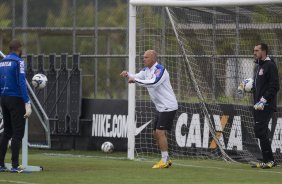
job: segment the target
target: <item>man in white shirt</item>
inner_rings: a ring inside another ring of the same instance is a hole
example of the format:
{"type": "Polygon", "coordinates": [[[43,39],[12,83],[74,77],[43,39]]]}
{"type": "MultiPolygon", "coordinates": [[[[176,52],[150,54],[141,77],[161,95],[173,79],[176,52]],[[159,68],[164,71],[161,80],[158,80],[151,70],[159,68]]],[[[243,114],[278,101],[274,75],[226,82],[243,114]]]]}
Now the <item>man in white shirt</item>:
{"type": "Polygon", "coordinates": [[[147,50],[144,54],[144,62],[145,68],[136,74],[131,74],[127,71],[123,71],[120,75],[128,78],[128,83],[135,83],[141,86],[146,87],[153,102],[156,107],[157,111],[156,117],[154,125],[154,129],[153,133],[159,147],[161,151],[162,159],[151,168],[157,169],[164,168],[168,168],[172,165],[172,161],[169,159],[168,150],[168,144],[167,142],[166,131],[172,130],[171,129],[178,105],[176,98],[171,85],[169,75],[166,69],[162,65],[157,62],[157,52],[153,50],[147,50]]]}

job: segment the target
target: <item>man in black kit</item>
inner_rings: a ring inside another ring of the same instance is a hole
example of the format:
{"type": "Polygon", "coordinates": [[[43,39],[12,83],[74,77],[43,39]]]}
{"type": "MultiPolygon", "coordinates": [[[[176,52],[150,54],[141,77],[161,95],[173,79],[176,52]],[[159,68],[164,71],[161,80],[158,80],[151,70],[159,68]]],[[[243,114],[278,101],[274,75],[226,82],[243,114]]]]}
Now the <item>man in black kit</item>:
{"type": "Polygon", "coordinates": [[[253,92],[254,104],[254,118],[255,122],[254,127],[255,136],[259,139],[263,158],[263,162],[254,164],[253,167],[266,169],[274,167],[276,164],[273,155],[271,147],[271,143],[269,139],[269,132],[268,125],[271,118],[273,114],[276,109],[277,93],[279,90],[279,83],[278,70],[276,65],[274,61],[268,57],[268,46],[264,43],[260,43],[254,47],[254,55],[256,66],[254,77],[253,92]]]}

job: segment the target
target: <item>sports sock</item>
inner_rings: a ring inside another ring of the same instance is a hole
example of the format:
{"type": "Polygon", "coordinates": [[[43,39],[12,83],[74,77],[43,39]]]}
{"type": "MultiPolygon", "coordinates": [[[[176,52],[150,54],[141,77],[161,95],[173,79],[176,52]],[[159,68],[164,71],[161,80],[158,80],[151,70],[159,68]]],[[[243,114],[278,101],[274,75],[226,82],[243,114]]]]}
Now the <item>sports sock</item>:
{"type": "Polygon", "coordinates": [[[168,151],[163,151],[161,152],[162,160],[165,164],[168,160],[169,154],[168,156],[168,151]]]}

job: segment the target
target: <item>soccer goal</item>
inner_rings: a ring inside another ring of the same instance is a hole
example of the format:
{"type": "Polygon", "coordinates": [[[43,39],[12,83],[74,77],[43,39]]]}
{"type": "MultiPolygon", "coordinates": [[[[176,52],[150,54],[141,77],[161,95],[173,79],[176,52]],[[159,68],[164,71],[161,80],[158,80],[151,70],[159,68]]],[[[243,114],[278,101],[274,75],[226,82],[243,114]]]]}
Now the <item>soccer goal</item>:
{"type": "MultiPolygon", "coordinates": [[[[254,161],[261,155],[257,140],[254,135],[253,127],[254,123],[252,112],[252,94],[247,94],[240,96],[236,94],[237,87],[242,80],[253,76],[254,65],[253,58],[253,49],[256,44],[263,42],[268,44],[270,51],[270,55],[275,61],[281,75],[282,57],[282,0],[218,0],[214,1],[206,0],[131,0],[129,7],[129,72],[134,73],[143,68],[143,55],[145,50],[154,49],[159,53],[158,62],[162,63],[168,71],[170,75],[172,86],[179,102],[179,108],[172,129],[168,134],[170,155],[175,159],[223,159],[229,161],[240,161],[245,162],[254,161]]],[[[145,88],[129,84],[128,111],[128,158],[151,158],[160,154],[153,138],[152,132],[155,109],[145,88]]],[[[282,124],[281,91],[278,95],[278,112],[276,112],[269,125],[269,130],[272,146],[272,150],[277,161],[282,161],[282,124]]]]}

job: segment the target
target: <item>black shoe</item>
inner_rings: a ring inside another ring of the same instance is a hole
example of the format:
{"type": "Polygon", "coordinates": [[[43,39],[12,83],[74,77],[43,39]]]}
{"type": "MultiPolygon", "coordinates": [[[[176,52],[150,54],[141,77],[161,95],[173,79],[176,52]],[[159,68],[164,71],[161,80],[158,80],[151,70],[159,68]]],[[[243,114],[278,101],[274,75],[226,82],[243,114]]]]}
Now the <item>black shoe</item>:
{"type": "Polygon", "coordinates": [[[0,166],[0,172],[7,172],[9,170],[4,166],[0,166]]]}
{"type": "Polygon", "coordinates": [[[260,162],[251,162],[248,164],[250,164],[252,168],[263,168],[265,164],[266,163],[260,162]]]}
{"type": "Polygon", "coordinates": [[[24,172],[24,170],[23,166],[19,165],[21,166],[15,167],[17,168],[12,168],[10,171],[10,172],[15,173],[20,173],[24,172]]]}
{"type": "Polygon", "coordinates": [[[260,167],[263,169],[269,169],[274,167],[278,165],[277,164],[275,161],[271,161],[266,163],[262,166],[264,167],[260,167]]]}

